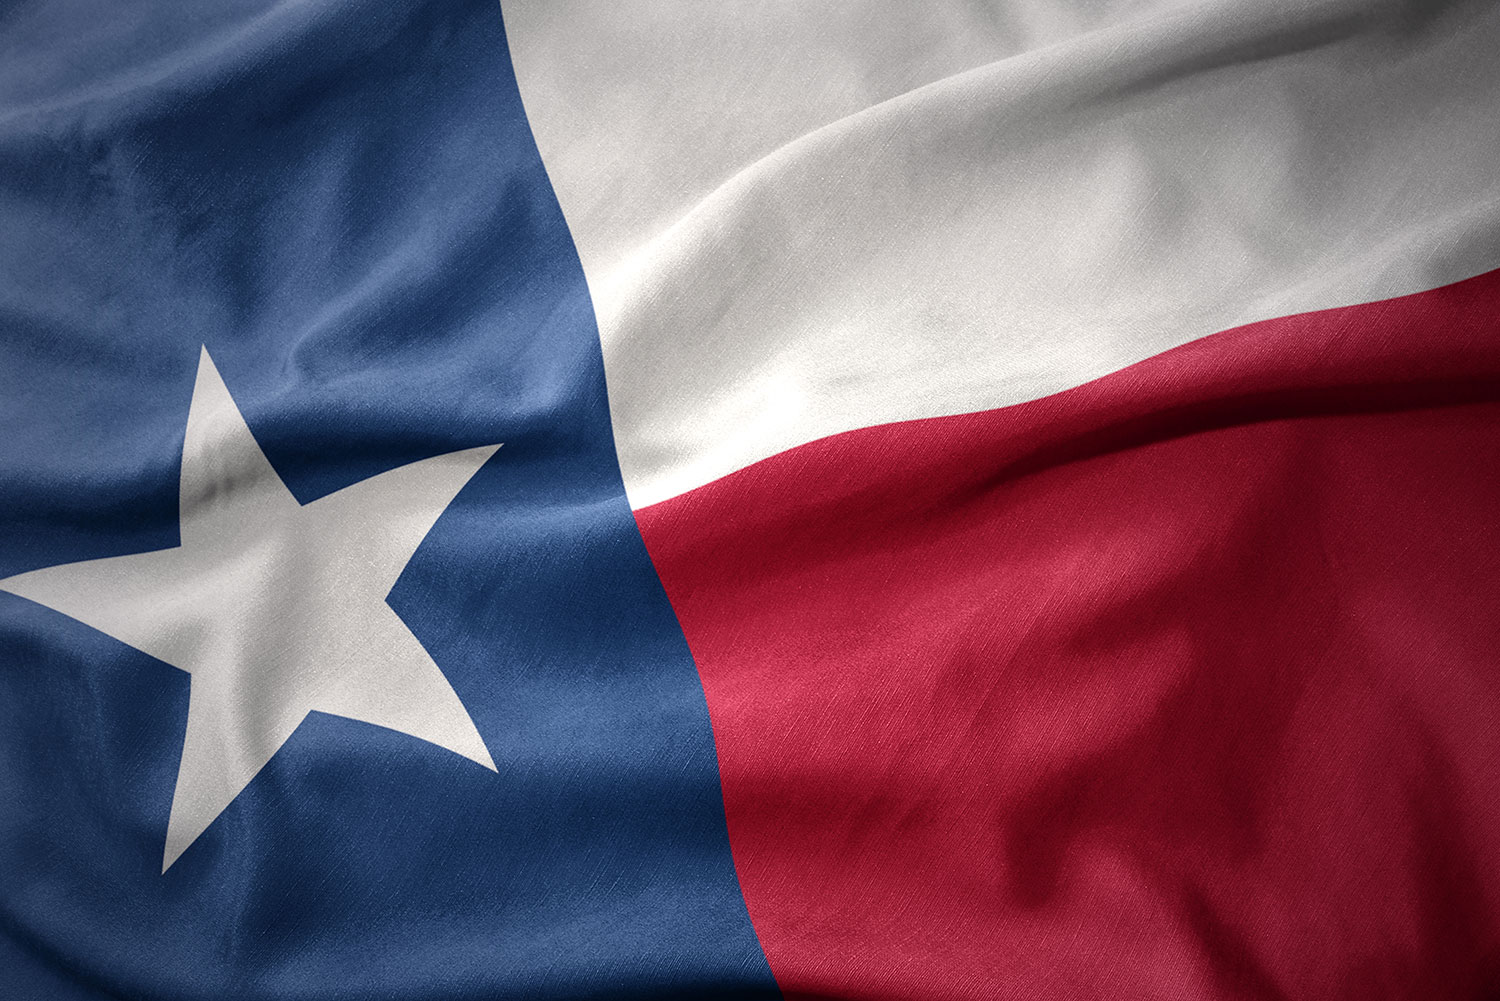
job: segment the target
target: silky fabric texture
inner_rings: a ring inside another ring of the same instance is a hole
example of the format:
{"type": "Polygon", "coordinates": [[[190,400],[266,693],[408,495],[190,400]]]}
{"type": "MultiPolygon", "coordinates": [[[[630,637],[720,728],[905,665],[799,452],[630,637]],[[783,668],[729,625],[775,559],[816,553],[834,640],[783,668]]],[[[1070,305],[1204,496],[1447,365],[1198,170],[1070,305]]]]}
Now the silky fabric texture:
{"type": "Polygon", "coordinates": [[[792,450],[636,515],[703,675],[719,752],[731,841],[751,917],[786,997],[948,1001],[1138,998],[1277,1001],[1489,999],[1500,994],[1500,399],[1500,272],[1404,299],[1266,322],[1202,339],[1064,394],[998,411],[860,430],[792,450]]]}
{"type": "Polygon", "coordinates": [[[658,502],[782,450],[834,433],[883,422],[983,410],[1055,393],[1195,338],[1248,322],[1419,291],[1500,267],[1500,59],[1500,6],[1485,0],[1029,0],[776,4],[504,0],[519,85],[545,163],[578,246],[599,316],[617,445],[633,507],[658,502]]]}
{"type": "Polygon", "coordinates": [[[186,675],[42,605],[0,593],[0,995],[28,998],[872,998],[1486,998],[1497,993],[1496,374],[1495,278],[1496,258],[1497,8],[1485,1],[749,3],[98,4],[41,0],[0,16],[0,576],[173,547],[194,369],[207,351],[275,475],[303,506],[434,456],[500,445],[433,524],[386,600],[445,676],[485,747],[470,758],[393,730],[314,712],[164,874],[159,870],[189,703],[186,675]]]}
{"type": "Polygon", "coordinates": [[[0,16],[0,577],[74,561],[166,549],[179,543],[179,471],[194,380],[205,346],[274,472],[302,505],[426,457],[504,443],[435,522],[386,599],[453,686],[497,770],[396,731],[315,712],[164,874],[163,845],[187,716],[189,676],[41,605],[0,593],[0,996],[9,999],[403,999],[776,997],[733,875],[702,687],[630,515],[613,453],[598,340],[585,282],[523,117],[496,3],[91,3],[7,4],[0,16]]]}

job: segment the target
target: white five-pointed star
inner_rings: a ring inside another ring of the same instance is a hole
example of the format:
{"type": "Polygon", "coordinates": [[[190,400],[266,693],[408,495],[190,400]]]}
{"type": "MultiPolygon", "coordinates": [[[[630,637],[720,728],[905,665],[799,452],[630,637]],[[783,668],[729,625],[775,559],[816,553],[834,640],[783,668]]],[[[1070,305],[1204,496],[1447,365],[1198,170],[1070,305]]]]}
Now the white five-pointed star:
{"type": "Polygon", "coordinates": [[[0,580],[1,589],[52,608],[191,674],[188,720],[166,835],[163,873],[267,763],[312,709],[415,735],[495,771],[493,761],[457,694],[420,643],[384,599],[439,515],[499,445],[474,448],[405,465],[300,506],[257,444],[205,349],[201,357],[187,422],[180,477],[180,539],[176,548],[49,567],[0,580]]]}

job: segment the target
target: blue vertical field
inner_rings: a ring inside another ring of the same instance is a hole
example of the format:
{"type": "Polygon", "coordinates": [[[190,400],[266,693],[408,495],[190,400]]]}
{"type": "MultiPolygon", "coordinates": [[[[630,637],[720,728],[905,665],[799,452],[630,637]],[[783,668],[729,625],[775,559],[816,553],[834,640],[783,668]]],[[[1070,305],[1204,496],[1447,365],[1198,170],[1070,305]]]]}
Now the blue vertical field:
{"type": "Polygon", "coordinates": [[[600,351],[587,287],[516,93],[498,3],[54,3],[10,4],[0,15],[0,577],[41,566],[175,545],[179,454],[200,344],[206,344],[269,458],[301,502],[421,457],[493,442],[505,444],[440,520],[388,599],[451,680],[491,751],[499,774],[406,735],[314,713],[252,784],[164,876],[160,860],[186,714],[188,676],[45,608],[0,593],[0,997],[464,999],[776,997],[775,986],[749,923],[730,858],[708,715],[691,657],[633,524],[614,455],[600,351]]]}

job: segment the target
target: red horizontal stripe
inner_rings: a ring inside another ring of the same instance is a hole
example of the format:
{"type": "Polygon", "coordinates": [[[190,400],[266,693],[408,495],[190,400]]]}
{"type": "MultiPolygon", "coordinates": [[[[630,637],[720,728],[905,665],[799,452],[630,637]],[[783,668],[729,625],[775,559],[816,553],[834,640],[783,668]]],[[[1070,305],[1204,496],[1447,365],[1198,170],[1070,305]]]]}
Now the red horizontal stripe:
{"type": "Polygon", "coordinates": [[[636,515],[700,667],[715,730],[732,845],[750,912],[776,976],[789,996],[868,998],[1478,998],[1500,990],[1500,272],[1401,299],[1254,324],[1195,342],[1066,393],[999,411],[863,429],[792,450],[636,515]]]}

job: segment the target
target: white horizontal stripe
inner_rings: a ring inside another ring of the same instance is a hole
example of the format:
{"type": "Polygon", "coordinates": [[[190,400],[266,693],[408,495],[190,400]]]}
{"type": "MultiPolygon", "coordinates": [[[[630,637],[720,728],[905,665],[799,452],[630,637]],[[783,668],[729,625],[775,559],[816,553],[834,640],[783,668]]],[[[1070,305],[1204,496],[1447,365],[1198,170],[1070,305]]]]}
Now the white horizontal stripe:
{"type": "Polygon", "coordinates": [[[513,1],[504,4],[513,57],[532,127],[583,261],[599,320],[617,445],[631,503],[638,507],[679,494],[791,446],[865,425],[993,408],[1054,393],[1206,334],[1249,321],[1422,290],[1500,265],[1500,4],[1305,0],[1060,4],[1055,0],[794,3],[513,1]]]}

